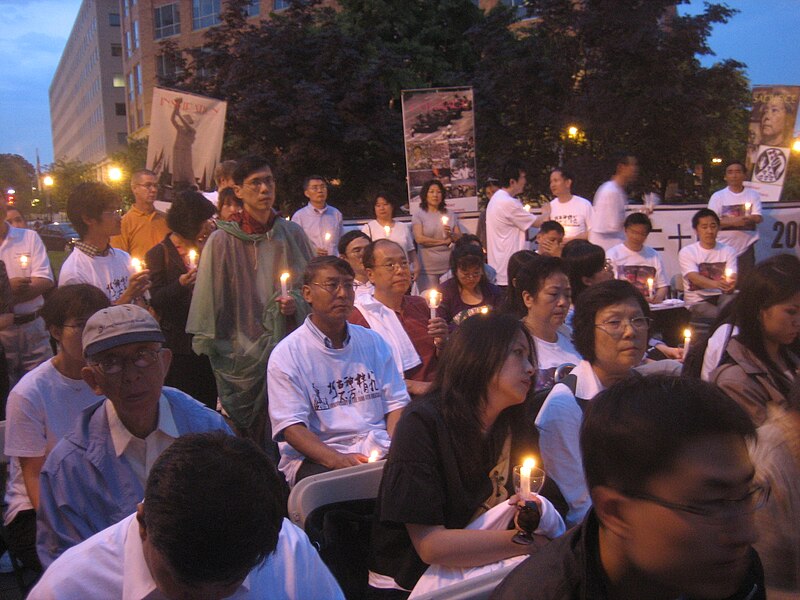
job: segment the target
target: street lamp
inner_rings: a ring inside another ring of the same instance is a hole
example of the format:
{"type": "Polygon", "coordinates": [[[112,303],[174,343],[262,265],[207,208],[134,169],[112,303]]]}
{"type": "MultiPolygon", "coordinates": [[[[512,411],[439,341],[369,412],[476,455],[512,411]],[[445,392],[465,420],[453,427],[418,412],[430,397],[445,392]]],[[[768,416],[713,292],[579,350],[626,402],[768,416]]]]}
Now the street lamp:
{"type": "Polygon", "coordinates": [[[792,147],[792,151],[796,153],[800,153],[800,137],[793,142],[792,147]]]}
{"type": "Polygon", "coordinates": [[[122,172],[120,168],[115,166],[108,169],[108,177],[110,181],[115,182],[119,182],[122,178],[122,172]]]}
{"type": "Polygon", "coordinates": [[[53,186],[54,182],[53,176],[47,175],[43,178],[43,185],[48,188],[52,186],[53,186]]]}
{"type": "Polygon", "coordinates": [[[711,159],[711,163],[714,164],[720,164],[723,162],[722,158],[716,157],[715,157],[711,159]]]}
{"type": "Polygon", "coordinates": [[[54,178],[50,175],[46,175],[42,180],[43,186],[44,186],[46,206],[48,214],[49,221],[52,222],[52,214],[51,195],[50,188],[55,184],[54,178]]]}
{"type": "Polygon", "coordinates": [[[567,132],[569,138],[572,139],[576,139],[578,136],[580,131],[579,130],[577,126],[572,125],[568,127],[567,132]]]}

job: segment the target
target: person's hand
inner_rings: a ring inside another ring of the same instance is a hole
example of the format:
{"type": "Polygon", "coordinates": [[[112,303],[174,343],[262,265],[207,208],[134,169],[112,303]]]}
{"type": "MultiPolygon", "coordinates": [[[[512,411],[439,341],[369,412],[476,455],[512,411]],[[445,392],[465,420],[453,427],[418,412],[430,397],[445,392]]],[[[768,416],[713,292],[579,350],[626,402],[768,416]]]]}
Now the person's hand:
{"type": "Polygon", "coordinates": [[[561,246],[557,241],[545,239],[538,243],[539,245],[540,254],[544,254],[552,256],[561,256],[561,246]]]}
{"type": "Polygon", "coordinates": [[[316,255],[319,256],[327,256],[328,254],[328,250],[324,248],[318,247],[316,249],[316,255]]]}
{"type": "Polygon", "coordinates": [[[443,228],[446,239],[452,237],[452,228],[448,225],[443,225],[443,228]]]}
{"type": "Polygon", "coordinates": [[[671,359],[682,361],[683,357],[684,351],[682,347],[671,347],[664,344],[658,344],[654,347],[663,354],[666,358],[671,359]]]}
{"type": "Polygon", "coordinates": [[[449,332],[446,321],[440,317],[435,317],[430,319],[428,323],[428,327],[427,331],[430,336],[434,338],[443,338],[447,336],[449,332]]]}
{"type": "Polygon", "coordinates": [[[338,453],[331,465],[333,469],[338,469],[350,467],[369,462],[368,456],[358,453],[338,453]]]}
{"type": "Polygon", "coordinates": [[[285,297],[281,297],[277,298],[276,302],[278,302],[280,306],[280,311],[282,315],[287,316],[291,316],[295,314],[297,309],[296,303],[293,297],[289,296],[285,297]]]}
{"type": "Polygon", "coordinates": [[[186,287],[193,286],[195,283],[197,275],[197,267],[191,269],[186,273],[180,275],[179,280],[180,285],[186,287]]]}
{"type": "Polygon", "coordinates": [[[723,293],[727,294],[732,293],[735,289],[736,285],[736,281],[735,277],[729,278],[723,278],[719,283],[719,287],[723,293]]]}
{"type": "Polygon", "coordinates": [[[147,290],[151,287],[150,273],[149,269],[143,269],[143,270],[134,274],[129,277],[128,286],[126,291],[134,298],[143,296],[147,290]]]}
{"type": "Polygon", "coordinates": [[[18,296],[24,295],[29,289],[31,285],[32,281],[30,277],[14,277],[9,279],[11,290],[13,295],[18,296]]]}

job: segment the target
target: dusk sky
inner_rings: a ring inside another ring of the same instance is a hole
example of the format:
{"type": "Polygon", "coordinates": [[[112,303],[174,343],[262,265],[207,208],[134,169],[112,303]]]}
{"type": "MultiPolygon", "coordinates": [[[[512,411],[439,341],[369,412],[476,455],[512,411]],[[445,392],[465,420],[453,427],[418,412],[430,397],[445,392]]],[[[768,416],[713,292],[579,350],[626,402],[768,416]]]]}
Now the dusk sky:
{"type": "MultiPolygon", "coordinates": [[[[0,42],[0,153],[20,154],[34,164],[37,147],[43,164],[53,161],[48,94],[48,89],[81,2],[77,0],[0,0],[0,13],[5,24],[0,42]]],[[[753,84],[800,84],[800,0],[732,0],[727,4],[741,11],[728,24],[716,27],[709,42],[717,56],[705,59],[703,64],[730,57],[747,64],[747,73],[753,84]]],[[[694,0],[688,7],[684,6],[680,10],[699,10],[703,3],[694,0]]]]}

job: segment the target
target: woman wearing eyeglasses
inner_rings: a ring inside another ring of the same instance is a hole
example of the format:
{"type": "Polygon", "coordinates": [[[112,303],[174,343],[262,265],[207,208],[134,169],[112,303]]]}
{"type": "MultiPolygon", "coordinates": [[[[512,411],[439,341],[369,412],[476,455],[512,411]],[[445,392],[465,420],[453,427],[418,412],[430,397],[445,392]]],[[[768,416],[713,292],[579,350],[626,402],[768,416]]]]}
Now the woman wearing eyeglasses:
{"type": "Polygon", "coordinates": [[[651,320],[648,303],[635,287],[626,281],[612,280],[593,285],[584,290],[576,305],[573,323],[573,342],[582,359],[572,371],[567,382],[557,384],[547,397],[536,419],[536,425],[540,435],[539,441],[545,471],[555,481],[569,506],[566,522],[568,527],[577,524],[583,519],[591,504],[585,481],[579,445],[579,434],[584,408],[597,394],[613,384],[633,375],[633,369],[641,362],[647,348],[648,334],[651,320]]]}
{"type": "Polygon", "coordinates": [[[484,267],[485,263],[482,249],[472,244],[457,244],[451,255],[450,262],[450,268],[454,276],[441,284],[442,300],[437,312],[437,316],[442,317],[449,324],[459,325],[465,319],[474,314],[496,309],[502,300],[502,294],[499,288],[488,281],[484,267]]]}

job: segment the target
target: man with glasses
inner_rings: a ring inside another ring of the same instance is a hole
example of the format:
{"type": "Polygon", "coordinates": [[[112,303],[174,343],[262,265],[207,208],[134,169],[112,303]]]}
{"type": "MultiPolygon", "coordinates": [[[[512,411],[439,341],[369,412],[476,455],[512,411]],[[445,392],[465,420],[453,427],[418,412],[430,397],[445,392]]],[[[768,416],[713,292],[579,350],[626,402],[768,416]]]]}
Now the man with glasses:
{"type": "Polygon", "coordinates": [[[412,396],[427,393],[436,373],[438,346],[447,338],[448,330],[446,321],[440,317],[431,317],[431,312],[424,297],[407,295],[411,282],[410,265],[404,249],[396,243],[386,238],[371,243],[364,251],[363,262],[370,280],[374,286],[373,295],[360,295],[348,320],[352,323],[374,329],[389,343],[398,371],[403,372],[408,391],[412,396]]]}
{"type": "Polygon", "coordinates": [[[309,310],[297,285],[314,250],[299,225],[278,217],[273,207],[276,196],[275,176],[267,161],[260,156],[249,156],[239,160],[233,175],[233,190],[244,206],[243,211],[232,216],[230,222],[217,221],[217,229],[208,239],[201,256],[186,329],[193,336],[193,351],[209,356],[216,379],[220,402],[239,434],[250,438],[276,456],[268,428],[265,376],[267,362],[274,347],[303,320],[309,310]],[[286,294],[282,293],[281,277],[287,273],[286,294]]]}
{"type": "Polygon", "coordinates": [[[304,179],[303,186],[304,194],[309,200],[308,204],[294,213],[291,220],[300,225],[314,246],[318,256],[335,255],[343,229],[343,218],[341,212],[334,207],[327,204],[328,190],[327,183],[324,178],[318,175],[312,175],[304,179]]]}
{"type": "Polygon", "coordinates": [[[114,236],[111,241],[112,246],[120,249],[141,260],[152,247],[160,243],[170,231],[167,225],[165,214],[157,210],[154,204],[157,198],[158,188],[157,177],[151,170],[143,169],[134,172],[131,177],[131,187],[134,197],[134,204],[122,218],[120,235],[114,236]]]}
{"type": "Polygon", "coordinates": [[[59,286],[70,284],[87,283],[99,288],[107,295],[112,304],[144,303],[144,296],[150,285],[149,272],[146,268],[137,272],[128,253],[110,246],[110,238],[120,233],[121,201],[118,195],[107,185],[97,182],[87,182],[77,185],[67,200],[67,215],[81,239],[63,264],[59,276],[59,286]]]}
{"type": "Polygon", "coordinates": [[[317,257],[310,261],[303,276],[303,297],[313,310],[300,327],[278,344],[271,355],[267,371],[269,411],[274,439],[278,442],[281,456],[279,467],[291,486],[306,476],[350,466],[385,457],[395,425],[409,397],[400,374],[395,366],[390,349],[378,333],[347,322],[354,300],[354,273],[347,261],[334,257],[317,257]]]}
{"type": "Polygon", "coordinates": [[[82,335],[83,353],[87,363],[81,372],[84,381],[102,400],[82,413],[72,430],[53,449],[41,470],[39,508],[37,515],[37,552],[44,568],[65,550],[131,514],[144,496],[144,485],[151,467],[162,451],[183,434],[218,430],[231,433],[222,417],[179,390],[162,386],[171,358],[170,351],[162,347],[164,337],[157,323],[145,309],[131,304],[100,310],[87,320],[82,335]]]}
{"type": "Polygon", "coordinates": [[[493,600],[588,598],[595,600],[627,598],[670,599],[723,599],[760,600],[766,598],[761,563],[751,545],[755,540],[754,513],[765,504],[769,490],[755,480],[747,445],[757,437],[753,425],[745,411],[715,386],[693,379],[656,376],[620,382],[596,397],[587,408],[580,438],[581,455],[594,507],[579,526],[542,548],[516,568],[494,592],[493,600]]]}

